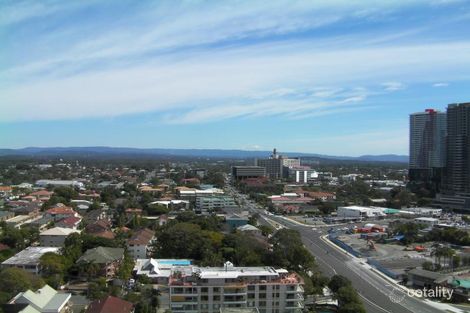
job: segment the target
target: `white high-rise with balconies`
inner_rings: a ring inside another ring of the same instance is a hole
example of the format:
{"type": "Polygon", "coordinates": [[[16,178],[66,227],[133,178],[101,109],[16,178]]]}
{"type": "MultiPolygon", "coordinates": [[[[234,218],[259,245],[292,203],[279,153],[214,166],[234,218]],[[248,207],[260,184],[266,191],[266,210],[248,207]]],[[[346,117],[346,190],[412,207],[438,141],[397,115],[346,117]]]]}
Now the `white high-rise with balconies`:
{"type": "Polygon", "coordinates": [[[300,276],[283,269],[275,269],[271,267],[235,267],[228,261],[223,267],[198,267],[194,266],[174,267],[169,279],[170,297],[170,310],[175,313],[214,313],[219,312],[221,308],[257,308],[260,313],[301,313],[304,307],[303,288],[303,281],[300,276]]]}

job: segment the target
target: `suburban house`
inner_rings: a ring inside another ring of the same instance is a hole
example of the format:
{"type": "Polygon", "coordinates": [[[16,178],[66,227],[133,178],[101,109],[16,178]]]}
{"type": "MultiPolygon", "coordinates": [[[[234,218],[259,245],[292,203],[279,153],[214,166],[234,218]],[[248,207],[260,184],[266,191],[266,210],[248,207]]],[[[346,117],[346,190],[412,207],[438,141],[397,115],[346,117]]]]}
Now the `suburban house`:
{"type": "Polygon", "coordinates": [[[71,297],[71,293],[60,293],[48,285],[46,285],[36,291],[28,290],[18,294],[6,304],[2,306],[4,312],[13,312],[36,313],[66,313],[71,312],[71,305],[70,301],[71,297]]]}
{"type": "Polygon", "coordinates": [[[6,211],[0,211],[0,222],[2,222],[12,218],[15,216],[14,212],[6,211]]]}
{"type": "Polygon", "coordinates": [[[79,217],[78,213],[74,211],[71,207],[68,207],[62,204],[57,204],[56,206],[46,211],[46,216],[50,216],[55,220],[53,221],[57,221],[70,217],[79,217]]]}
{"type": "Polygon", "coordinates": [[[64,244],[65,240],[70,234],[75,233],[80,233],[80,231],[75,229],[58,227],[53,227],[55,228],[48,229],[40,233],[40,245],[42,246],[57,247],[62,247],[64,244]]]}
{"type": "Polygon", "coordinates": [[[1,268],[10,267],[14,267],[21,268],[29,272],[34,274],[38,274],[41,272],[40,261],[41,256],[49,252],[57,253],[58,255],[60,249],[57,247],[28,247],[10,258],[1,263],[1,268]]]}
{"type": "Polygon", "coordinates": [[[115,235],[114,234],[111,230],[111,224],[112,223],[107,220],[100,220],[91,224],[87,225],[85,229],[85,233],[93,235],[99,237],[110,239],[114,239],[115,235]]]}
{"type": "Polygon", "coordinates": [[[77,229],[82,219],[78,217],[69,217],[64,219],[63,219],[55,223],[56,226],[66,228],[73,229],[77,229]]]}
{"type": "Polygon", "coordinates": [[[85,313],[130,313],[134,312],[134,306],[132,303],[113,296],[108,296],[104,298],[96,300],[90,303],[85,313]]]}
{"type": "Polygon", "coordinates": [[[151,248],[151,244],[154,240],[155,232],[149,229],[141,229],[136,231],[135,231],[133,235],[127,241],[127,248],[129,255],[135,259],[139,259],[147,258],[150,252],[151,248]]]}
{"type": "Polygon", "coordinates": [[[124,258],[124,248],[119,248],[101,247],[102,246],[87,250],[77,261],[77,263],[94,264],[98,265],[99,269],[99,274],[108,278],[112,278],[115,274],[124,258]]]}
{"type": "Polygon", "coordinates": [[[0,186],[0,196],[1,196],[5,197],[10,195],[12,192],[12,187],[10,186],[2,186],[4,185],[0,186]]]}
{"type": "Polygon", "coordinates": [[[44,201],[44,202],[50,199],[54,192],[46,190],[38,190],[40,191],[33,192],[28,195],[29,196],[34,198],[34,200],[39,201],[44,201]]]}
{"type": "Polygon", "coordinates": [[[239,231],[246,234],[257,236],[261,236],[262,234],[261,230],[258,228],[252,225],[248,224],[245,225],[237,227],[237,231],[239,231]]]}

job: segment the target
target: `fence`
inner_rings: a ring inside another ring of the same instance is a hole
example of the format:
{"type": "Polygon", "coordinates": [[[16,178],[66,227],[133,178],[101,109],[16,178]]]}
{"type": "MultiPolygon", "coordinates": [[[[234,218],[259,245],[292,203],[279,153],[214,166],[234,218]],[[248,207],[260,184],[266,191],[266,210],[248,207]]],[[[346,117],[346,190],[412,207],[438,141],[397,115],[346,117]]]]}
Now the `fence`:
{"type": "Polygon", "coordinates": [[[353,255],[356,257],[362,257],[362,254],[347,244],[340,240],[336,234],[330,234],[329,236],[328,234],[328,239],[344,250],[353,255]]]}
{"type": "Polygon", "coordinates": [[[389,269],[385,267],[378,261],[372,258],[367,258],[367,263],[374,267],[379,271],[391,278],[394,279],[399,279],[399,274],[396,273],[389,269]]]}

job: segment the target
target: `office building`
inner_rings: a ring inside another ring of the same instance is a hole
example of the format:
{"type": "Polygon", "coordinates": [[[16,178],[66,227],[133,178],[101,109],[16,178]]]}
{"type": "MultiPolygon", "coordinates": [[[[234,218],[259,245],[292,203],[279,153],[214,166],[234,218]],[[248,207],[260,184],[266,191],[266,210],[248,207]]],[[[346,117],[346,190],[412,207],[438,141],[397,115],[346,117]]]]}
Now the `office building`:
{"type": "Polygon", "coordinates": [[[254,178],[265,177],[266,175],[266,170],[264,167],[256,166],[233,166],[232,169],[232,177],[236,180],[241,180],[249,178],[254,178]]]}
{"type": "Polygon", "coordinates": [[[213,196],[197,196],[195,203],[195,213],[200,214],[206,214],[218,211],[222,211],[228,208],[236,208],[238,207],[233,197],[225,195],[215,195],[213,196]]]}
{"type": "Polygon", "coordinates": [[[291,168],[297,168],[301,166],[300,162],[300,158],[282,158],[282,164],[284,167],[291,168]]]}
{"type": "Polygon", "coordinates": [[[319,173],[314,170],[310,169],[310,167],[306,166],[299,166],[295,167],[291,167],[287,168],[288,175],[291,180],[297,183],[307,183],[314,180],[318,179],[318,174],[319,173]]]}
{"type": "Polygon", "coordinates": [[[438,190],[440,185],[442,168],[445,166],[446,153],[445,144],[446,128],[447,122],[446,117],[446,113],[433,110],[434,109],[428,109],[423,112],[414,113],[410,115],[410,128],[409,149],[410,153],[409,170],[410,181],[417,183],[426,183],[434,184],[434,188],[438,190]]]}
{"type": "Polygon", "coordinates": [[[219,313],[221,308],[256,308],[262,313],[268,313],[281,312],[285,313],[302,312],[304,306],[303,301],[303,281],[300,276],[283,269],[275,269],[271,267],[236,267],[228,261],[223,267],[199,267],[195,266],[173,267],[169,280],[170,298],[170,308],[172,312],[177,313],[197,312],[202,313],[219,313]]]}
{"type": "Polygon", "coordinates": [[[266,171],[266,174],[269,178],[274,179],[281,179],[286,178],[289,174],[288,168],[300,167],[300,159],[296,158],[288,158],[284,156],[278,154],[276,149],[273,149],[273,152],[270,158],[264,159],[255,159],[255,166],[265,167],[266,171]]]}

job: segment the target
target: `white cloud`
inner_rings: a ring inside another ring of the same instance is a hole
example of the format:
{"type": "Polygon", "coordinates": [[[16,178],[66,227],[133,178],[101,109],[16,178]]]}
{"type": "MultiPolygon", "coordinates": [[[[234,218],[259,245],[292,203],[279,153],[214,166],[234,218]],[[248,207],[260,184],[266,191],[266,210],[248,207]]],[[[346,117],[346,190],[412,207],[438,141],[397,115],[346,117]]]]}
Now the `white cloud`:
{"type": "MultiPolygon", "coordinates": [[[[344,87],[333,87],[329,90],[321,92],[321,86],[346,86],[384,80],[388,77],[406,76],[408,83],[434,80],[438,77],[450,79],[463,75],[467,78],[470,70],[470,43],[455,42],[442,44],[320,51],[313,47],[306,49],[304,43],[298,43],[304,48],[298,49],[295,43],[290,43],[290,50],[276,45],[264,45],[195,54],[185,59],[161,62],[153,61],[121,68],[79,73],[66,78],[45,77],[40,81],[25,82],[21,85],[0,87],[0,107],[2,111],[0,119],[4,121],[113,116],[143,112],[195,108],[204,116],[231,117],[254,113],[246,99],[256,94],[272,99],[282,98],[284,104],[288,107],[293,103],[298,106],[298,99],[289,99],[294,89],[319,97],[313,102],[320,103],[320,97],[335,98],[344,87]],[[212,112],[218,106],[223,113],[212,112]]],[[[363,89],[359,88],[352,93],[348,99],[343,96],[341,100],[354,104],[364,98],[363,89]]],[[[387,90],[397,90],[404,87],[404,83],[391,81],[382,85],[387,90]]],[[[284,110],[277,105],[270,104],[265,109],[271,112],[278,112],[284,110]]]]}
{"type": "Polygon", "coordinates": [[[399,82],[387,82],[380,84],[383,86],[384,90],[389,91],[396,91],[405,89],[406,87],[403,83],[399,82]]]}
{"type": "Polygon", "coordinates": [[[449,86],[449,84],[444,82],[438,82],[440,83],[435,83],[431,86],[436,87],[445,87],[449,86]]]}
{"type": "MultiPolygon", "coordinates": [[[[190,2],[157,2],[146,5],[135,15],[130,14],[108,27],[92,29],[93,33],[82,35],[80,25],[75,25],[62,33],[48,32],[31,39],[40,49],[23,42],[24,50],[31,51],[25,60],[0,65],[5,67],[0,82],[0,121],[71,119],[87,117],[106,117],[154,111],[164,112],[166,122],[190,123],[237,117],[252,117],[264,115],[284,115],[289,118],[301,118],[364,109],[374,92],[363,88],[352,89],[353,86],[374,86],[380,81],[385,92],[399,90],[410,84],[423,81],[430,84],[438,79],[467,79],[470,71],[470,42],[458,41],[439,43],[395,43],[396,39],[416,34],[416,29],[380,36],[365,34],[345,35],[307,40],[300,38],[283,38],[282,35],[301,33],[306,30],[318,29],[348,19],[373,17],[380,12],[392,12],[402,7],[426,3],[426,1],[357,1],[298,1],[274,1],[267,5],[265,1],[253,1],[230,4],[219,2],[194,7],[190,2]],[[57,39],[68,40],[56,46],[57,39]],[[48,52],[35,55],[35,50],[48,52]]],[[[49,6],[24,1],[25,5],[10,7],[3,11],[8,24],[41,17],[53,18],[53,12],[74,11],[62,2],[55,2],[49,6]]]]}

